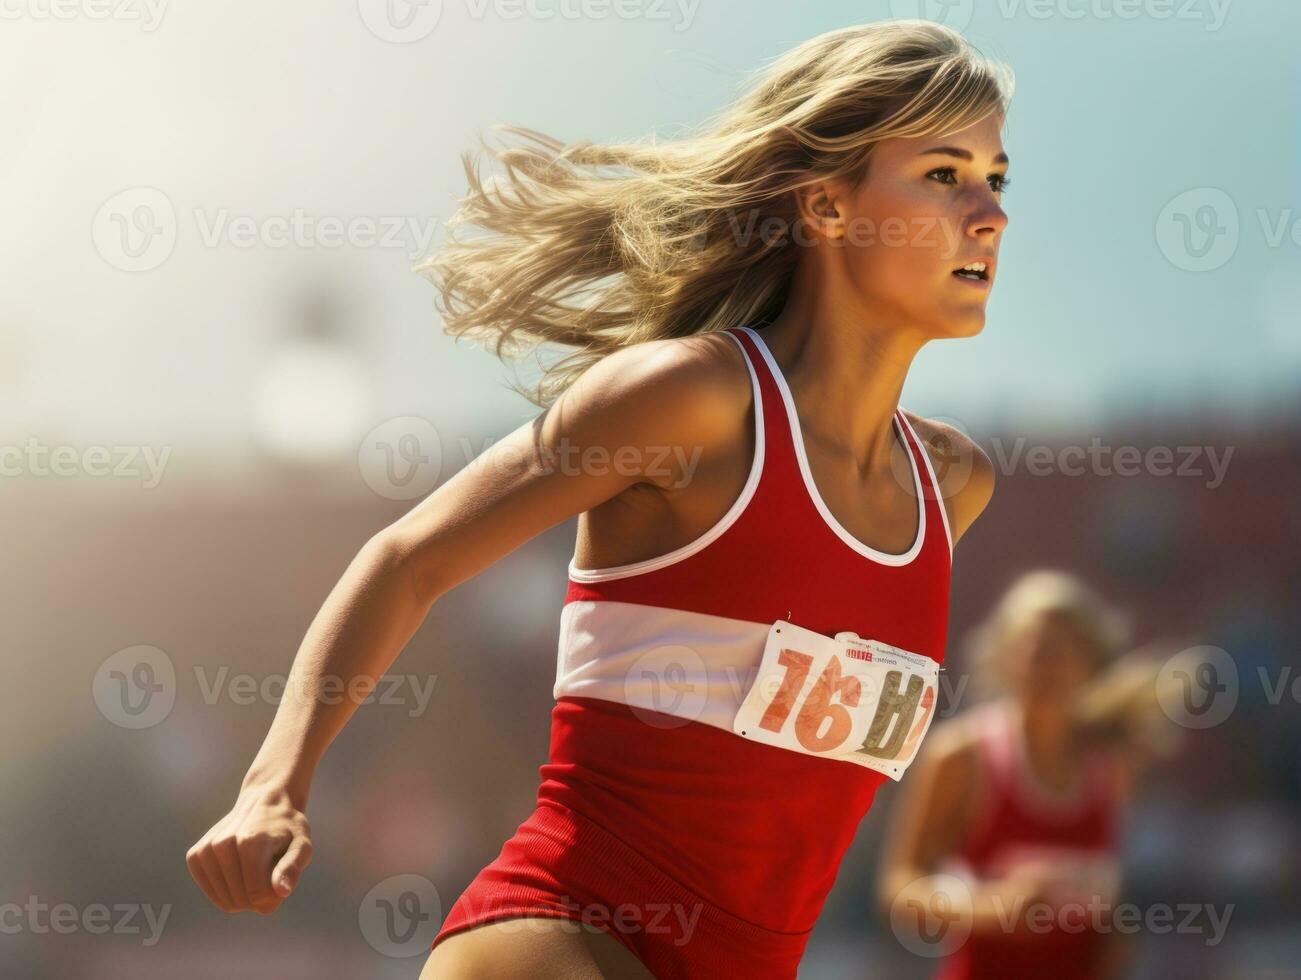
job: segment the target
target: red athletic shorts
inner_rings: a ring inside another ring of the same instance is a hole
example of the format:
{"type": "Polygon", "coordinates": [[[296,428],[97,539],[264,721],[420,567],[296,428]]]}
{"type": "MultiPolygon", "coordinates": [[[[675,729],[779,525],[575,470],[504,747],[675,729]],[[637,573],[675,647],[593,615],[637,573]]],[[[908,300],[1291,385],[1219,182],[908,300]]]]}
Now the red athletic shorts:
{"type": "Polygon", "coordinates": [[[743,920],[709,903],[665,873],[619,837],[580,814],[550,801],[541,802],[494,859],[471,883],[450,910],[432,946],[454,934],[486,922],[523,917],[563,918],[591,924],[624,943],[659,980],[702,977],[743,976],[751,980],[788,980],[794,976],[812,930],[795,933],[773,931],[743,920]]]}

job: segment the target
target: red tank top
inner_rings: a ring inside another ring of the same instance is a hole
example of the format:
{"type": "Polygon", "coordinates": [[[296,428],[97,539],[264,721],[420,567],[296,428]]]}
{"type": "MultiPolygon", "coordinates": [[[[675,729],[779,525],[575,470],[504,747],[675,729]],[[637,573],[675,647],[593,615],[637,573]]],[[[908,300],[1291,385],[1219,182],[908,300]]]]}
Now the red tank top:
{"type": "Polygon", "coordinates": [[[761,335],[748,327],[726,331],[745,355],[752,384],[756,449],[746,485],[728,512],[698,539],[661,556],[616,568],[582,570],[570,561],[570,581],[562,610],[549,763],[542,767],[539,802],[567,806],[622,838],[699,896],[732,914],[768,929],[798,933],[813,927],[846,850],[885,775],[868,768],[753,742],[732,732],[731,721],[761,655],[768,627],[780,618],[828,636],[847,630],[943,662],[945,648],[952,544],[930,459],[902,410],[894,413],[894,429],[907,451],[918,508],[915,540],[904,554],[885,554],[858,541],[834,519],[813,484],[791,391],[761,335]]]}
{"type": "MultiPolygon", "coordinates": [[[[940,976],[945,980],[1037,978],[1050,975],[1056,980],[1084,980],[1098,975],[1095,962],[1099,933],[1081,925],[1093,921],[1092,906],[1113,901],[1103,881],[1114,866],[1116,801],[1104,758],[1098,753],[1084,756],[1078,789],[1066,797],[1052,794],[1036,783],[1027,763],[1022,737],[1006,704],[997,702],[975,708],[972,721],[980,726],[979,761],[981,775],[977,813],[957,855],[962,871],[979,879],[1003,878],[1019,862],[1048,861],[1077,876],[1081,900],[1041,922],[1034,931],[1002,934],[972,934],[945,964],[940,976]]],[[[1016,911],[1008,905],[1009,917],[1016,911]]]]}

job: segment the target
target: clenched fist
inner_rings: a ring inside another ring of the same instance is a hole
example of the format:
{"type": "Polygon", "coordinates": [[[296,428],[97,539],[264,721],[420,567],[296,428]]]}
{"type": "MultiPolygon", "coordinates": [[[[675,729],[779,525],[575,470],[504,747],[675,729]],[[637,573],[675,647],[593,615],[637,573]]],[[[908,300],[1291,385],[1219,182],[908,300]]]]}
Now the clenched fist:
{"type": "Polygon", "coordinates": [[[270,915],[294,889],[311,858],[310,828],[305,814],[293,804],[285,792],[257,787],[249,787],[242,790],[232,810],[187,851],[186,860],[191,874],[204,893],[217,907],[228,912],[254,911],[270,915]]]}

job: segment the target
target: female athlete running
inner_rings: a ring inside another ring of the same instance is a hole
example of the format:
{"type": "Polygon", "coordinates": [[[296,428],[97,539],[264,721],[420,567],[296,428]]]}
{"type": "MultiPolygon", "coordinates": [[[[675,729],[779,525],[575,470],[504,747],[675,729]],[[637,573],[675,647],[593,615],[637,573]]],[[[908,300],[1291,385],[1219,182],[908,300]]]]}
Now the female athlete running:
{"type": "Polygon", "coordinates": [[[1041,978],[1088,980],[1117,975],[1122,947],[1106,941],[1118,886],[1118,824],[1140,765],[1170,751],[1173,728],[1160,713],[1156,683],[1161,659],[1139,652],[1117,656],[1125,629],[1120,618],[1077,578],[1060,572],[1035,571],[1017,581],[974,638],[975,685],[998,695],[938,726],[928,740],[892,820],[883,869],[883,897],[899,929],[899,903],[914,902],[917,909],[947,907],[953,936],[942,936],[928,923],[933,941],[951,946],[938,977],[949,980],[1041,978]]]}
{"type": "MultiPolygon", "coordinates": [[[[562,611],[550,750],[534,811],[447,913],[423,977],[792,977],[845,851],[879,784],[902,776],[931,720],[945,647],[951,548],[987,505],[994,484],[990,460],[959,432],[903,411],[897,402],[912,360],[929,339],[973,336],[982,329],[1006,216],[1000,204],[1009,164],[1000,140],[1011,78],[947,28],[918,20],[834,30],[782,55],[741,99],[697,137],[614,146],[566,145],[518,128],[533,144],[499,153],[507,176],[486,186],[466,161],[471,190],[458,217],[494,234],[445,246],[422,267],[439,288],[447,331],[509,348],[551,342],[577,351],[545,372],[531,398],[545,409],[368,542],[323,606],[294,662],[290,683],[314,691],[325,677],[380,677],[439,597],[547,528],[578,514],[578,537],[562,611]]],[[[188,852],[198,885],[221,909],[271,911],[293,890],[311,854],[305,810],[312,771],[356,705],[284,701],[230,811],[188,852]]]]}

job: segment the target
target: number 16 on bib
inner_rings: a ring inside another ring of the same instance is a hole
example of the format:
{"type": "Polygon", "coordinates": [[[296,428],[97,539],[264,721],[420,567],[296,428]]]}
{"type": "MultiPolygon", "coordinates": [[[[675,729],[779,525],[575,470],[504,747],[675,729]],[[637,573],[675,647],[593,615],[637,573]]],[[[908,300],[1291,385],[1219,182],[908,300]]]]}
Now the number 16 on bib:
{"type": "Polygon", "coordinates": [[[913,760],[933,717],[937,701],[939,664],[930,658],[843,631],[834,638],[779,620],[770,627],[759,669],[732,723],[733,731],[745,738],[805,754],[856,763],[899,779],[913,760]]]}

